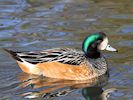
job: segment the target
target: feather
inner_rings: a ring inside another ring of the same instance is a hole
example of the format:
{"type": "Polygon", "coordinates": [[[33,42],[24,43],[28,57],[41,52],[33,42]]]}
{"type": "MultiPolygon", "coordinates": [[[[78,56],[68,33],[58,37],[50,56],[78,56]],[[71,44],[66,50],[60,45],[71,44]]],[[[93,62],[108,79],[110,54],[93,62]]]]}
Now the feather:
{"type": "Polygon", "coordinates": [[[5,50],[13,56],[13,58],[17,60],[22,62],[25,61],[29,63],[34,64],[46,62],[50,62],[54,61],[55,62],[59,62],[64,64],[79,65],[87,59],[84,57],[84,53],[82,51],[74,50],[76,49],[60,48],[56,48],[54,49],[50,49],[41,51],[29,52],[16,52],[11,50],[5,49],[5,50]]]}

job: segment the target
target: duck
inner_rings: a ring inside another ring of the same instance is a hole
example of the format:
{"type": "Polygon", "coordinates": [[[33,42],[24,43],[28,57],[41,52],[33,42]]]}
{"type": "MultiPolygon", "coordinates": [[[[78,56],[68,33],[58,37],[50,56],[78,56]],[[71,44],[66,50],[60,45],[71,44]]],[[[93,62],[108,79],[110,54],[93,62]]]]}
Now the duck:
{"type": "Polygon", "coordinates": [[[103,32],[95,32],[97,33],[88,34],[90,35],[86,36],[82,44],[82,50],[80,50],[69,48],[55,48],[38,51],[23,51],[25,52],[20,51],[16,51],[9,49],[6,48],[5,51],[7,51],[16,61],[18,65],[21,69],[23,72],[36,75],[40,75],[51,78],[55,78],[69,80],[88,80],[93,78],[98,77],[107,73],[108,71],[108,67],[107,62],[104,56],[101,52],[101,50],[105,50],[109,51],[118,52],[118,50],[114,48],[109,45],[109,41],[107,35],[103,32]]]}

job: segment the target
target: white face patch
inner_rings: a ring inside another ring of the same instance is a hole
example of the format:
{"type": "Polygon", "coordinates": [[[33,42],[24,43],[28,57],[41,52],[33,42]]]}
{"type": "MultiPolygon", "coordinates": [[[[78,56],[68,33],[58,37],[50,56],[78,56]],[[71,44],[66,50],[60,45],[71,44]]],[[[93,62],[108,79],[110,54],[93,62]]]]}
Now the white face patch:
{"type": "Polygon", "coordinates": [[[108,38],[107,37],[105,38],[104,39],[98,47],[99,50],[105,50],[108,44],[108,38]]]}

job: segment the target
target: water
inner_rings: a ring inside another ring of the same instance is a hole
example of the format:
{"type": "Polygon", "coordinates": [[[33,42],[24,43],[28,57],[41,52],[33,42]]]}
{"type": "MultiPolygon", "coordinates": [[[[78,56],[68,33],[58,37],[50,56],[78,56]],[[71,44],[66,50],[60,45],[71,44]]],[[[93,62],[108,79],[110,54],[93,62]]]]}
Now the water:
{"type": "Polygon", "coordinates": [[[132,0],[69,0],[0,0],[0,64],[0,99],[5,100],[27,100],[26,97],[36,96],[38,100],[41,100],[45,98],[49,99],[60,100],[85,100],[85,98],[93,100],[93,99],[97,100],[106,100],[107,97],[110,100],[132,100],[133,96],[133,67],[132,69],[133,63],[133,24],[133,4],[132,0]],[[78,82],[40,78],[31,76],[23,73],[15,62],[2,48],[9,48],[22,51],[39,50],[57,47],[65,47],[76,48],[80,49],[83,40],[85,36],[91,33],[98,31],[102,31],[106,32],[109,37],[110,43],[113,47],[116,47],[119,51],[119,53],[103,52],[105,55],[108,61],[110,72],[110,77],[108,78],[95,79],[91,82],[86,82],[82,83],[78,82]]]}

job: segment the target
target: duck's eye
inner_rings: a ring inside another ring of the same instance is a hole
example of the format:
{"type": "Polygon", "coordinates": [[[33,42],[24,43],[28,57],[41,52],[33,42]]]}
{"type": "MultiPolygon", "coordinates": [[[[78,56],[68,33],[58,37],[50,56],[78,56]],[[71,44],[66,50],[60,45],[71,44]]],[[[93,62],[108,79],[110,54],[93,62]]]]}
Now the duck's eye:
{"type": "Polygon", "coordinates": [[[97,40],[97,42],[99,45],[102,41],[103,40],[97,40]]]}

